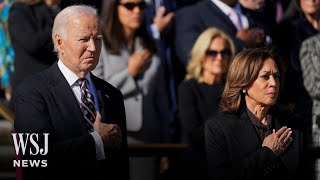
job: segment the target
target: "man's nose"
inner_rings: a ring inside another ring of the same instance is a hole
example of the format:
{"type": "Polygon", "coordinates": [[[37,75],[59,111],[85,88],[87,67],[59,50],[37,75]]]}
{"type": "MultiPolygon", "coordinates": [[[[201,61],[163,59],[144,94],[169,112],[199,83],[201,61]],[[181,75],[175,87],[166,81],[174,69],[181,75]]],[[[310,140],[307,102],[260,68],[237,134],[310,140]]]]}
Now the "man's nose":
{"type": "Polygon", "coordinates": [[[87,50],[92,52],[96,51],[96,45],[94,40],[92,39],[91,38],[89,42],[88,40],[88,46],[87,50]]]}

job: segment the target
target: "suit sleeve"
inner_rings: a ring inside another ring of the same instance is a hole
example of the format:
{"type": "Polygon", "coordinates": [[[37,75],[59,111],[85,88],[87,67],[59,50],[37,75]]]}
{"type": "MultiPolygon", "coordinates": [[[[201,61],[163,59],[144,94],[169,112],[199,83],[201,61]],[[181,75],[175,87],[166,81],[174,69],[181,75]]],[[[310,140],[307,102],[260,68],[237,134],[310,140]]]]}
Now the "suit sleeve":
{"type": "Polygon", "coordinates": [[[228,154],[232,151],[228,145],[229,140],[230,142],[231,135],[224,132],[228,131],[215,122],[216,119],[211,119],[206,122],[205,127],[205,138],[207,157],[208,163],[209,175],[210,179],[221,180],[242,179],[244,180],[249,179],[253,179],[258,174],[260,174],[260,178],[264,172],[264,169],[268,169],[267,166],[272,166],[275,161],[275,157],[274,153],[270,149],[266,147],[262,147],[251,153],[246,156],[236,159],[232,159],[233,154],[228,154]]]}
{"type": "Polygon", "coordinates": [[[71,137],[67,139],[63,140],[57,140],[58,137],[53,137],[49,134],[54,132],[53,126],[51,118],[55,115],[50,114],[48,107],[43,94],[39,93],[37,89],[31,89],[29,85],[23,84],[23,86],[18,89],[16,95],[14,99],[15,105],[15,121],[14,128],[17,133],[39,133],[39,143],[43,146],[44,138],[42,133],[49,133],[48,152],[47,156],[37,156],[33,157],[26,154],[25,159],[48,159],[48,167],[61,167],[78,166],[85,167],[88,166],[89,168],[96,159],[95,154],[95,145],[92,136],[88,133],[84,135],[76,137],[71,137]]]}
{"type": "Polygon", "coordinates": [[[182,9],[181,11],[177,13],[174,19],[175,26],[174,33],[175,37],[174,41],[175,49],[175,53],[181,63],[186,67],[187,67],[188,62],[190,55],[191,50],[196,40],[200,34],[204,29],[201,27],[201,23],[195,19],[198,19],[193,16],[197,16],[197,13],[193,13],[185,10],[186,9],[182,9]]]}
{"type": "Polygon", "coordinates": [[[320,79],[319,81],[320,75],[320,56],[319,52],[320,48],[318,41],[320,39],[311,38],[313,39],[308,40],[304,42],[301,49],[300,50],[300,57],[302,73],[303,77],[304,85],[309,94],[312,98],[320,100],[320,79]]]}
{"type": "Polygon", "coordinates": [[[292,33],[290,38],[290,42],[288,43],[289,47],[288,46],[289,52],[289,68],[291,68],[294,72],[302,70],[301,69],[300,65],[299,52],[302,44],[303,38],[301,34],[303,34],[303,31],[302,33],[298,24],[297,24],[293,26],[292,27],[292,33]]]}
{"type": "Polygon", "coordinates": [[[192,85],[187,83],[188,82],[182,82],[180,86],[179,87],[179,99],[178,97],[179,103],[178,102],[179,109],[179,113],[182,123],[182,129],[184,136],[185,141],[187,141],[187,143],[197,144],[201,146],[203,146],[202,141],[203,143],[204,135],[203,131],[204,129],[204,122],[201,122],[201,118],[199,110],[199,108],[197,107],[195,94],[194,94],[192,85]]]}
{"type": "Polygon", "coordinates": [[[160,112],[159,115],[161,116],[161,120],[163,141],[166,142],[172,142],[173,138],[172,139],[173,132],[173,128],[172,124],[173,120],[173,114],[171,110],[170,109],[169,97],[168,89],[166,85],[163,65],[159,63],[159,70],[157,75],[157,81],[156,79],[157,84],[155,98],[156,96],[156,101],[155,105],[160,112]]]}

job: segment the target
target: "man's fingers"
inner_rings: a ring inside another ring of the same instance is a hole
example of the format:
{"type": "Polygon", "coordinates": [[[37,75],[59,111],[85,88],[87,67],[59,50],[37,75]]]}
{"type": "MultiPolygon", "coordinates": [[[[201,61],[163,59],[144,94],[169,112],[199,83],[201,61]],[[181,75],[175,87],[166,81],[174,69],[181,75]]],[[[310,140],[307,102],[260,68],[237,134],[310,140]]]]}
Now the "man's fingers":
{"type": "Polygon", "coordinates": [[[111,136],[110,137],[112,140],[113,145],[118,148],[121,147],[122,138],[122,134],[121,130],[119,126],[115,124],[112,125],[114,125],[112,131],[110,133],[111,136]]]}
{"type": "Polygon", "coordinates": [[[114,124],[114,129],[118,130],[116,131],[121,131],[120,127],[116,124],[114,124]]]}
{"type": "Polygon", "coordinates": [[[112,125],[114,125],[110,133],[112,134],[116,133],[118,135],[122,135],[122,134],[121,130],[119,126],[115,124],[112,125]]]}
{"type": "Polygon", "coordinates": [[[174,14],[175,13],[172,12],[168,13],[165,17],[166,21],[169,22],[171,21],[174,15],[174,14]]]}
{"type": "Polygon", "coordinates": [[[100,113],[100,112],[97,111],[96,114],[95,122],[101,122],[102,121],[102,117],[100,113]]]}
{"type": "Polygon", "coordinates": [[[165,7],[161,6],[158,10],[156,14],[157,17],[161,17],[164,16],[166,10],[165,7]]]}
{"type": "Polygon", "coordinates": [[[102,121],[102,117],[100,113],[100,112],[97,111],[95,114],[96,115],[95,120],[93,124],[93,126],[94,130],[98,130],[100,125],[99,125],[102,121]]]}

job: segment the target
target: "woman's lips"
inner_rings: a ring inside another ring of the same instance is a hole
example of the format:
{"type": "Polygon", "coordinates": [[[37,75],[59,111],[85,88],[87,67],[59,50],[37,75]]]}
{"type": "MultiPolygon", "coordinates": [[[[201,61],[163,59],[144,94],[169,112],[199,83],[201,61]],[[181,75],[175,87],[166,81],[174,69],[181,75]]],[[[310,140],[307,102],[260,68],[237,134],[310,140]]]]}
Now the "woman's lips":
{"type": "Polygon", "coordinates": [[[276,92],[269,92],[266,94],[273,97],[277,95],[276,92]]]}

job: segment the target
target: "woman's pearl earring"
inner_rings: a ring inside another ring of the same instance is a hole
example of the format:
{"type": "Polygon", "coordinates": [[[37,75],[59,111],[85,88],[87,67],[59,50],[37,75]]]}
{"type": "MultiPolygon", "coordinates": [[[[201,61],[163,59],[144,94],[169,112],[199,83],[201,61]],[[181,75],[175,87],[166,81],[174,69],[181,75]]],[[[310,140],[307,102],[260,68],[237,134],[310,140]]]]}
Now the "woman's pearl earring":
{"type": "Polygon", "coordinates": [[[242,91],[245,95],[247,91],[246,90],[242,90],[242,91]]]}

